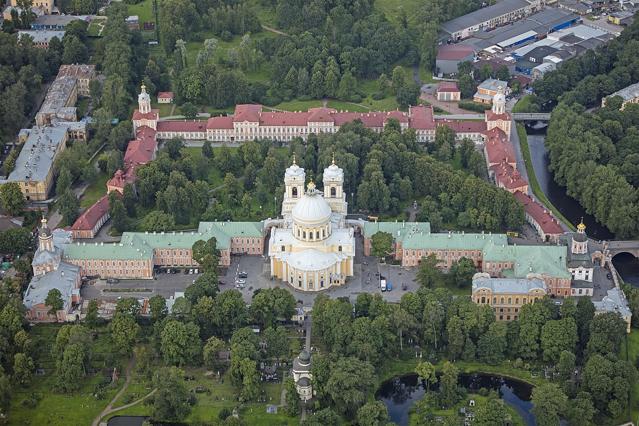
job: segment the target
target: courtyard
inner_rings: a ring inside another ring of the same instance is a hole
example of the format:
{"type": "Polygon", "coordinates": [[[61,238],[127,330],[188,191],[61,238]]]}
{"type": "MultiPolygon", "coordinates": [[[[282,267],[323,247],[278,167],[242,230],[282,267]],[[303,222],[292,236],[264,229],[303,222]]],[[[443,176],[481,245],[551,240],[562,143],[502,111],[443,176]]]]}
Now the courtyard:
{"type": "MultiPolygon", "coordinates": [[[[363,240],[358,236],[354,268],[355,275],[349,278],[345,285],[328,289],[322,292],[302,292],[283,282],[270,276],[270,264],[267,256],[232,255],[230,267],[219,271],[220,291],[236,289],[241,292],[246,303],[250,304],[255,290],[279,287],[284,288],[291,292],[297,301],[308,307],[312,306],[317,294],[326,294],[333,298],[346,297],[353,301],[362,293],[379,293],[388,302],[398,302],[404,293],[418,290],[419,285],[415,280],[417,268],[405,268],[395,265],[379,264],[377,258],[363,255],[363,240]],[[383,292],[380,288],[380,275],[392,284],[392,290],[383,292]],[[239,275],[246,273],[245,284],[235,285],[239,275]]],[[[81,292],[83,299],[113,300],[126,297],[147,298],[157,294],[167,299],[177,292],[182,292],[197,278],[198,274],[188,274],[181,270],[174,273],[156,273],[154,279],[144,280],[121,280],[115,283],[108,283],[103,279],[93,281],[82,287],[81,292]]]]}

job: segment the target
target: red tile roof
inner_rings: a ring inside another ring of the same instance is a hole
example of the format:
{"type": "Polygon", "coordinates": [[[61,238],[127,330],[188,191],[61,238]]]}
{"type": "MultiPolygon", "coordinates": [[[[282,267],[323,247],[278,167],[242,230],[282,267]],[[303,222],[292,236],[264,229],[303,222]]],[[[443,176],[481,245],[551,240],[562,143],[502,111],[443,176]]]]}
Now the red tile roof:
{"type": "Polygon", "coordinates": [[[261,115],[261,120],[260,124],[266,126],[306,126],[311,112],[263,112],[261,115]]]}
{"type": "Polygon", "coordinates": [[[259,122],[262,109],[262,105],[252,104],[240,104],[235,106],[234,122],[242,122],[246,121],[251,122],[259,122]]]}
{"type": "Polygon", "coordinates": [[[111,187],[116,188],[123,190],[126,185],[129,184],[134,183],[136,179],[135,172],[136,165],[127,169],[126,172],[122,170],[117,170],[112,178],[107,181],[107,188],[111,187]]]}
{"type": "Polygon", "coordinates": [[[207,120],[206,129],[233,129],[233,122],[234,116],[219,116],[217,117],[212,117],[207,120]]]}
{"type": "Polygon", "coordinates": [[[450,128],[457,133],[486,133],[486,123],[482,121],[471,121],[449,120],[445,119],[443,120],[437,120],[436,123],[438,125],[444,125],[450,128]]]}
{"type": "Polygon", "coordinates": [[[507,139],[505,133],[499,129],[495,128],[487,132],[487,141],[484,148],[485,150],[487,160],[489,167],[504,162],[506,162],[515,167],[516,163],[516,159],[513,147],[507,139]],[[497,129],[497,131],[493,130],[497,129]]]}
{"type": "Polygon", "coordinates": [[[335,113],[337,113],[337,110],[330,108],[321,107],[317,108],[310,108],[308,111],[308,122],[334,122],[334,118],[331,116],[335,113]]]}
{"type": "Polygon", "coordinates": [[[159,92],[157,96],[160,99],[173,99],[174,97],[174,93],[172,92],[159,92]]]}
{"type": "Polygon", "coordinates": [[[563,233],[563,230],[555,218],[540,204],[535,201],[528,195],[518,191],[514,193],[515,198],[523,205],[528,216],[532,217],[535,222],[539,225],[545,234],[555,235],[563,233]]]}
{"type": "Polygon", "coordinates": [[[124,157],[124,163],[126,168],[147,163],[153,159],[157,148],[156,132],[153,130],[143,125],[136,133],[137,138],[129,142],[124,157]]]}
{"type": "Polygon", "coordinates": [[[409,108],[410,124],[409,124],[411,128],[419,130],[430,130],[435,129],[435,122],[433,116],[433,111],[432,106],[414,106],[409,108]]]}
{"type": "Polygon", "coordinates": [[[501,120],[506,121],[510,121],[511,117],[508,113],[498,114],[495,113],[491,110],[486,110],[485,112],[486,120],[493,121],[501,120]]]}
{"type": "Polygon", "coordinates": [[[158,132],[205,132],[207,127],[207,121],[189,120],[167,120],[165,121],[159,121],[157,124],[157,128],[158,132]]]}
{"type": "Polygon", "coordinates": [[[462,60],[474,54],[474,50],[470,46],[459,44],[452,44],[450,45],[441,45],[438,49],[436,60],[462,60]]]}
{"type": "Polygon", "coordinates": [[[133,114],[132,120],[140,120],[144,119],[151,120],[158,120],[159,118],[159,109],[152,109],[151,112],[147,113],[142,113],[137,109],[136,109],[133,114]]]}
{"type": "Polygon", "coordinates": [[[517,189],[522,190],[526,190],[528,183],[515,168],[514,166],[505,161],[499,164],[491,166],[491,170],[494,172],[497,185],[506,189],[512,192],[517,189]]]}
{"type": "Polygon", "coordinates": [[[437,92],[459,92],[459,90],[456,83],[454,82],[449,82],[446,81],[438,83],[437,92]]]}
{"type": "Polygon", "coordinates": [[[97,201],[83,212],[72,225],[71,230],[90,230],[94,229],[96,225],[109,211],[109,200],[108,195],[105,195],[97,201]]]}

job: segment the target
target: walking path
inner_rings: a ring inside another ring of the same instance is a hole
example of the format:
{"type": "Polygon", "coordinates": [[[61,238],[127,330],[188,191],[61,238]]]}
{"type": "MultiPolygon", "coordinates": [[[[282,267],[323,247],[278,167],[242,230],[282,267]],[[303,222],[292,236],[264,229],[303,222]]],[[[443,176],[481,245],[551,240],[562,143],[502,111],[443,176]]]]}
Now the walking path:
{"type": "Polygon", "coordinates": [[[270,27],[263,24],[261,25],[264,30],[272,32],[276,34],[286,36],[290,36],[286,33],[271,27],[270,27]]]}
{"type": "MultiPolygon", "coordinates": [[[[113,409],[113,405],[124,393],[128,387],[132,379],[132,371],[135,365],[135,355],[132,356],[127,365],[126,370],[126,379],[124,384],[122,388],[113,398],[104,410],[96,417],[92,423],[92,426],[98,426],[101,419],[112,412],[125,408],[129,406],[134,405],[134,403],[129,404],[125,406],[113,409]]],[[[148,397],[150,394],[144,397],[144,398],[148,397]]],[[[139,399],[135,404],[140,401],[139,399]]]]}

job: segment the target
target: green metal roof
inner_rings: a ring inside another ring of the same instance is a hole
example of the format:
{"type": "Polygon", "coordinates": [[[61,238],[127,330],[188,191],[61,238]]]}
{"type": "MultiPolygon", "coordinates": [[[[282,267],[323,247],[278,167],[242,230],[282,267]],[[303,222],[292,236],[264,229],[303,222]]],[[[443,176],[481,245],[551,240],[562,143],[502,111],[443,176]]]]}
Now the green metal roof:
{"type": "Polygon", "coordinates": [[[555,277],[564,278],[570,278],[571,275],[566,266],[567,247],[562,245],[558,246],[538,245],[529,246],[513,245],[490,244],[484,249],[483,262],[497,262],[509,261],[514,263],[513,269],[509,271],[503,271],[505,276],[520,278],[525,278],[527,274],[532,273],[544,274],[555,277]]]}
{"type": "Polygon", "coordinates": [[[98,243],[90,244],[77,242],[64,245],[64,258],[70,259],[115,260],[152,259],[153,249],[139,239],[134,239],[126,244],[122,242],[120,243],[98,243]]]}
{"type": "Polygon", "coordinates": [[[217,249],[229,249],[231,244],[231,237],[261,237],[263,226],[261,222],[201,222],[198,231],[144,232],[125,232],[122,236],[120,243],[96,243],[92,244],[80,243],[67,244],[64,249],[64,257],[71,259],[112,259],[117,260],[147,258],[151,259],[154,249],[170,248],[191,249],[194,243],[199,240],[207,240],[213,237],[217,238],[217,249]]]}
{"type": "Polygon", "coordinates": [[[396,241],[397,240],[402,241],[407,234],[411,232],[419,232],[430,233],[430,222],[367,222],[365,222],[363,231],[366,238],[370,238],[378,232],[383,232],[390,233],[396,241]]]}
{"type": "Polygon", "coordinates": [[[483,250],[485,246],[491,243],[496,244],[507,244],[507,238],[505,234],[487,234],[465,233],[425,233],[417,232],[406,235],[401,248],[408,249],[455,250],[483,250]]]}

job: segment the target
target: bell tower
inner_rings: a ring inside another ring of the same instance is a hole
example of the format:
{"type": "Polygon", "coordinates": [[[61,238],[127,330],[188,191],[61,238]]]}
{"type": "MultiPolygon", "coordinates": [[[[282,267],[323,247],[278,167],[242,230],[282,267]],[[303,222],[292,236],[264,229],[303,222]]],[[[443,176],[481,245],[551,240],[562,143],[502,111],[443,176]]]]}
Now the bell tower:
{"type": "Polygon", "coordinates": [[[296,164],[296,159],[294,154],[292,165],[286,169],[285,176],[284,175],[285,191],[282,203],[282,215],[286,216],[290,214],[294,206],[304,193],[305,173],[304,169],[300,167],[296,164]]]}
{"type": "Polygon", "coordinates": [[[493,102],[492,109],[493,113],[498,114],[504,114],[505,112],[505,107],[506,101],[503,87],[499,86],[498,89],[497,93],[493,98],[493,102]]]}
{"type": "Polygon", "coordinates": [[[324,197],[331,207],[332,211],[339,213],[346,214],[347,210],[346,195],[343,190],[344,178],[344,171],[336,165],[334,154],[333,155],[331,165],[325,169],[323,173],[324,197]]]}
{"type": "Polygon", "coordinates": [[[577,233],[574,233],[572,238],[571,251],[574,254],[584,254],[588,253],[588,240],[587,236],[585,232],[586,227],[582,220],[577,226],[577,233]]]}
{"type": "Polygon", "coordinates": [[[151,111],[151,100],[149,95],[146,91],[146,86],[142,82],[141,88],[141,92],[138,97],[138,109],[140,113],[145,114],[152,112],[151,111]]]}
{"type": "Polygon", "coordinates": [[[43,251],[54,252],[54,248],[53,239],[51,232],[47,225],[47,220],[44,216],[41,220],[41,226],[39,230],[38,238],[39,242],[38,244],[39,250],[43,251]]]}

